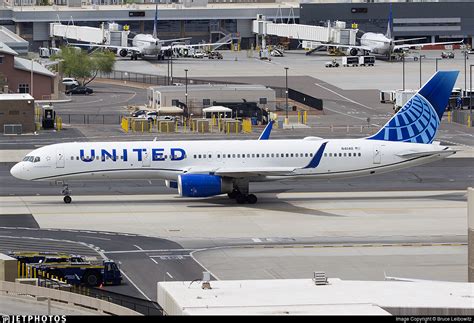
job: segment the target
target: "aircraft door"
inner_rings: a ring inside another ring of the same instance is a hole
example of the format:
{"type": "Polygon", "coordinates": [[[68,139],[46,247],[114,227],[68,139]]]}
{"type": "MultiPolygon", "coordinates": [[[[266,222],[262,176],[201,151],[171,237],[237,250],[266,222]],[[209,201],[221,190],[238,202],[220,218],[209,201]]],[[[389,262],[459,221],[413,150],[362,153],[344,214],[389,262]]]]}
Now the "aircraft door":
{"type": "Polygon", "coordinates": [[[374,146],[373,155],[373,163],[376,164],[381,164],[382,152],[382,145],[376,145],[374,146]]]}
{"type": "Polygon", "coordinates": [[[151,161],[150,154],[147,149],[147,151],[143,151],[142,163],[142,167],[150,167],[151,165],[151,161]]]}
{"type": "Polygon", "coordinates": [[[64,152],[62,150],[58,150],[56,156],[56,168],[64,168],[65,166],[65,159],[64,152]]]}

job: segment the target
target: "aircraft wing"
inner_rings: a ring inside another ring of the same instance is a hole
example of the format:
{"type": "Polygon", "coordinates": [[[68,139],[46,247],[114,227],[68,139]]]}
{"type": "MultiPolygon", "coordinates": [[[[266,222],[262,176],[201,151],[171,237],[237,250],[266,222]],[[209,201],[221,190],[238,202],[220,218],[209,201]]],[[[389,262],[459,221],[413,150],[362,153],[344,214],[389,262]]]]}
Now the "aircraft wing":
{"type": "Polygon", "coordinates": [[[355,45],[336,44],[324,43],[317,43],[318,46],[330,47],[343,48],[354,48],[363,50],[370,51],[373,49],[367,46],[355,45]]]}
{"type": "Polygon", "coordinates": [[[221,168],[217,167],[212,169],[210,168],[206,169],[202,168],[191,168],[186,171],[186,174],[207,174],[216,175],[224,177],[240,178],[247,177],[270,176],[286,175],[293,172],[298,168],[292,167],[260,167],[244,168],[246,167],[232,168],[225,167],[221,168]]]}
{"type": "Polygon", "coordinates": [[[140,51],[141,50],[137,47],[129,47],[109,45],[93,44],[85,44],[73,43],[69,43],[69,45],[76,46],[84,47],[101,48],[108,48],[115,49],[119,51],[123,49],[125,49],[130,52],[135,52],[139,53],[140,51]]]}
{"type": "Polygon", "coordinates": [[[464,42],[462,41],[452,41],[450,42],[442,42],[424,43],[408,44],[396,45],[394,46],[394,50],[409,48],[421,47],[433,45],[441,45],[456,44],[460,44],[464,42]]]}
{"type": "Polygon", "coordinates": [[[175,48],[179,48],[186,47],[184,48],[202,47],[208,46],[223,45],[231,43],[229,42],[225,43],[213,43],[195,44],[181,44],[162,46],[161,49],[164,50],[171,50],[171,47],[175,48]]]}

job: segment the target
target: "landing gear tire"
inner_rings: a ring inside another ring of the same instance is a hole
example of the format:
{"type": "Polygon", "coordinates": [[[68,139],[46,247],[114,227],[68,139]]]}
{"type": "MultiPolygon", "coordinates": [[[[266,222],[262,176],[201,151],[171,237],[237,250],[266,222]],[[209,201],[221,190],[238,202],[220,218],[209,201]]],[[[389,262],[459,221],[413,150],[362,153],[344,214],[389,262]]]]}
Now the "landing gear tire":
{"type": "Polygon", "coordinates": [[[64,203],[69,204],[71,203],[72,199],[70,196],[66,195],[65,197],[64,195],[63,201],[64,199],[64,203]]]}
{"type": "Polygon", "coordinates": [[[233,190],[233,191],[227,194],[230,199],[236,199],[237,197],[240,193],[238,190],[233,190]]]}
{"type": "Polygon", "coordinates": [[[246,195],[244,194],[240,194],[235,197],[237,204],[244,204],[246,203],[251,204],[255,204],[257,201],[257,197],[253,194],[246,195]]]}
{"type": "Polygon", "coordinates": [[[247,197],[247,202],[250,204],[255,204],[257,201],[257,197],[253,194],[249,194],[247,197]]]}
{"type": "Polygon", "coordinates": [[[247,201],[247,197],[245,195],[241,194],[239,194],[236,198],[236,202],[239,204],[245,204],[247,201]]]}

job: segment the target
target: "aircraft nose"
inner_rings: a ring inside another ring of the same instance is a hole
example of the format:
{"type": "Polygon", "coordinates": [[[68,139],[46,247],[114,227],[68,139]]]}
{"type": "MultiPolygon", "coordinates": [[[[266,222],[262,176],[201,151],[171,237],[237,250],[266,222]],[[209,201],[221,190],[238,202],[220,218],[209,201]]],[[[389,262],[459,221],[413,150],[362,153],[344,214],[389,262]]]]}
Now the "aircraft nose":
{"type": "Polygon", "coordinates": [[[22,163],[17,163],[12,167],[10,171],[11,175],[15,177],[16,178],[21,179],[25,179],[24,176],[24,167],[20,164],[22,163]]]}

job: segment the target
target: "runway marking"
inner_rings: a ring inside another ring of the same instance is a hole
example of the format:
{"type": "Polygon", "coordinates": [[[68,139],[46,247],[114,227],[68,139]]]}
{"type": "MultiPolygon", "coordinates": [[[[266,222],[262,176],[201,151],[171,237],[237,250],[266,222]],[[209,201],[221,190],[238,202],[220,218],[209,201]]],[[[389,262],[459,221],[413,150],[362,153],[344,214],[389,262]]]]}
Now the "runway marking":
{"type": "Polygon", "coordinates": [[[174,277],[168,272],[165,273],[172,279],[174,279],[174,277]]]}
{"type": "Polygon", "coordinates": [[[365,105],[353,100],[330,89],[320,84],[316,83],[313,84],[317,86],[318,86],[340,97],[350,102],[361,106],[366,108],[370,110],[374,110],[376,111],[378,110],[371,107],[365,105]]]}
{"type": "Polygon", "coordinates": [[[252,238],[252,241],[256,243],[260,243],[263,241],[261,239],[257,238],[252,238]]]}
{"type": "Polygon", "coordinates": [[[77,237],[81,237],[85,238],[96,239],[102,240],[111,241],[111,239],[105,238],[95,237],[87,236],[83,236],[77,235],[77,237]]]}
{"type": "Polygon", "coordinates": [[[151,258],[150,258],[155,264],[159,264],[158,263],[155,259],[151,258]]]}
{"type": "Polygon", "coordinates": [[[136,284],[126,275],[124,271],[120,269],[120,271],[125,278],[142,294],[148,301],[152,301],[136,284]]]}
{"type": "Polygon", "coordinates": [[[145,252],[143,253],[152,252],[188,252],[197,250],[195,249],[160,249],[146,250],[140,249],[142,250],[135,250],[115,251],[105,251],[104,253],[110,254],[129,253],[138,253],[145,252]]]}
{"type": "Polygon", "coordinates": [[[143,251],[143,249],[137,245],[134,245],[136,248],[142,251],[143,251]]]}

